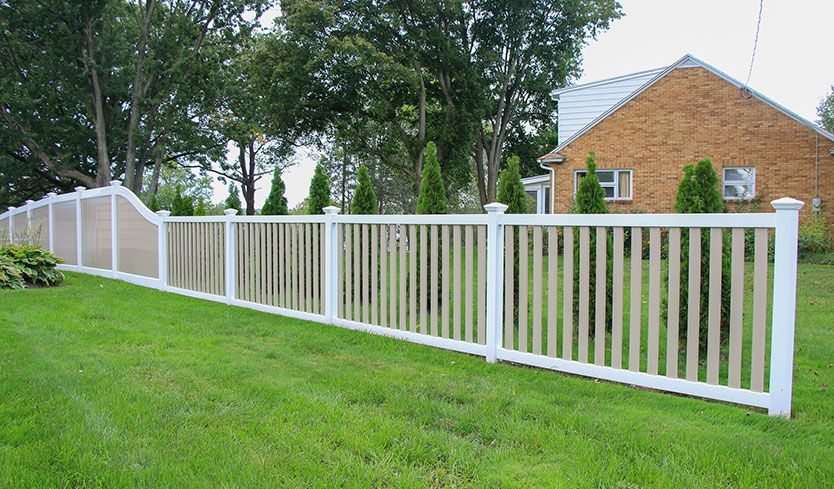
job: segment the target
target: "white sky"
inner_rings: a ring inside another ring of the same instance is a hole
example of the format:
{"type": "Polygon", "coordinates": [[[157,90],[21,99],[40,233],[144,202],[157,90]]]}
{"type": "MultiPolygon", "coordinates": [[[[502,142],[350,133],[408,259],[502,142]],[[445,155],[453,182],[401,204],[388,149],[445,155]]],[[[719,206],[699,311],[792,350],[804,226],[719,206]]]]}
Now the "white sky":
{"type": "MultiPolygon", "coordinates": [[[[583,50],[583,74],[577,82],[582,83],[669,65],[688,53],[744,83],[749,69],[759,8],[759,0],[620,0],[625,15],[583,50]]],[[[749,86],[810,121],[817,121],[816,109],[822,97],[829,92],[834,81],[834,66],[830,51],[833,39],[829,30],[834,14],[834,0],[765,0],[757,50],[749,86]]],[[[292,208],[306,197],[316,161],[308,157],[299,157],[299,163],[285,172],[288,203],[292,208]]],[[[257,207],[262,206],[269,192],[271,177],[263,177],[256,193],[257,207]]],[[[215,202],[224,200],[229,192],[218,182],[215,186],[215,202]]]]}

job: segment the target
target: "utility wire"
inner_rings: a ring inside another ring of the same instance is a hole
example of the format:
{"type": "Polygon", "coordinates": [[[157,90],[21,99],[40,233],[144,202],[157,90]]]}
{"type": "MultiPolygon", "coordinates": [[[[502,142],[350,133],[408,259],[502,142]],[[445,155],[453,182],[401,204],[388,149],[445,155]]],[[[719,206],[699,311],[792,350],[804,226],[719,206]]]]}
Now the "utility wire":
{"type": "Polygon", "coordinates": [[[758,16],[756,31],[750,65],[747,78],[745,83],[741,90],[741,96],[748,99],[752,97],[752,92],[749,88],[749,83],[751,76],[756,53],[761,21],[762,17],[763,4],[763,0],[760,0],[760,6],[758,16]]]}

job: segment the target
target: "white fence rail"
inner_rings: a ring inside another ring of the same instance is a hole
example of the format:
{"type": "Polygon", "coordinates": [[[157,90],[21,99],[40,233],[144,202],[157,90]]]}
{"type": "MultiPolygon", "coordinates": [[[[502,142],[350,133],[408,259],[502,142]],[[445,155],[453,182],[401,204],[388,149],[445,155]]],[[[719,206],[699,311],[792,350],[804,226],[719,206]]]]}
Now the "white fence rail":
{"type": "Polygon", "coordinates": [[[34,241],[66,260],[61,269],[105,276],[185,295],[350,328],[485,357],[488,362],[502,360],[600,379],[765,408],[773,415],[790,416],[791,404],[799,201],[787,198],[772,202],[775,213],[748,214],[576,215],[505,215],[503,204],[489,204],[486,215],[398,216],[340,215],[334,206],[320,216],[243,216],[171,217],[168,212],[152,213],[130,192],[115,182],[109,187],[47,197],[0,215],[0,240],[34,241]],[[770,234],[776,234],[772,273],[768,260],[770,234]]]}

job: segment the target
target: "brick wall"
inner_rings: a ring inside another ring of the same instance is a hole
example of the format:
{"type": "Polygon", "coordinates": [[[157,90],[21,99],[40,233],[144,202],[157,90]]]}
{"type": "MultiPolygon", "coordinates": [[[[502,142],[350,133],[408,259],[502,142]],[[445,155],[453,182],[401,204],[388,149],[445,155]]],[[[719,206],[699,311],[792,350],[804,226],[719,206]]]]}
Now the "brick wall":
{"type": "MultiPolygon", "coordinates": [[[[566,212],[573,195],[574,170],[583,168],[589,151],[595,151],[598,168],[632,168],[632,201],[607,201],[611,212],[673,212],[675,197],[683,166],[709,156],[721,180],[721,168],[727,166],[754,166],[756,170],[756,196],[762,198],[762,211],[772,211],[769,200],[789,196],[804,201],[803,216],[811,212],[811,201],[815,195],[815,161],[817,133],[778,110],[755,98],[747,99],[740,97],[740,89],[701,67],[676,69],[602,121],[562,150],[566,160],[552,165],[555,170],[553,212],[566,212]]],[[[827,150],[834,146],[834,142],[819,135],[819,191],[830,226],[834,230],[834,158],[827,150]]],[[[737,204],[728,202],[728,207],[733,210],[737,204]]]]}

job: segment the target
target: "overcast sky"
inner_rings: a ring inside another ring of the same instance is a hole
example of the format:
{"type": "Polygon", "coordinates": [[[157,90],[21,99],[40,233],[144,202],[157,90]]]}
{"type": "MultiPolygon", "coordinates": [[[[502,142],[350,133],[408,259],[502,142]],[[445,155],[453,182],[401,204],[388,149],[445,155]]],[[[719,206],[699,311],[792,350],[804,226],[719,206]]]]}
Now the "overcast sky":
{"type": "MultiPolygon", "coordinates": [[[[669,65],[687,54],[691,54],[730,76],[744,82],[749,70],[759,10],[759,0],[620,0],[625,15],[583,49],[583,73],[577,84],[669,65]]],[[[834,13],[834,0],[764,0],[764,5],[757,49],[749,86],[807,119],[817,122],[816,108],[822,97],[829,92],[834,81],[834,63],[831,55],[832,37],[830,29],[834,13]]],[[[285,173],[288,203],[292,208],[306,197],[315,164],[312,158],[299,156],[299,163],[285,173]]],[[[271,178],[263,178],[255,195],[258,207],[262,206],[269,191],[271,178]]],[[[215,187],[215,202],[225,199],[228,192],[219,182],[215,187]]]]}

